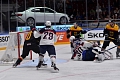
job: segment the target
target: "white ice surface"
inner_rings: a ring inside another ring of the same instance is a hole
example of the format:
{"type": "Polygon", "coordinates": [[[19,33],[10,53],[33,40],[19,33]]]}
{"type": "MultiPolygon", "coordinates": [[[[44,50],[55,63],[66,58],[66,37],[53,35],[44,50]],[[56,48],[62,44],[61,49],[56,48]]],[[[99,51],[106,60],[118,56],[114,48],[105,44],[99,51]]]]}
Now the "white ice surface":
{"type": "MultiPolygon", "coordinates": [[[[70,60],[71,55],[70,50],[71,52],[69,45],[56,45],[57,57],[57,65],[60,70],[59,73],[51,73],[51,68],[49,62],[50,62],[48,56],[46,55],[45,59],[49,61],[45,62],[48,63],[48,67],[46,68],[42,68],[38,70],[36,70],[36,66],[37,62],[36,58],[37,60],[38,55],[33,53],[33,57],[35,61],[36,62],[33,62],[29,60],[24,60],[21,64],[21,65],[16,68],[12,68],[12,65],[0,65],[0,80],[120,80],[120,60],[118,59],[111,60],[107,60],[101,63],[95,63],[91,61],[74,61],[70,60]]],[[[115,48],[110,51],[114,54],[114,58],[115,56],[116,48],[115,48]]],[[[113,46],[115,46],[111,43],[109,48],[113,46]]],[[[1,54],[5,51],[1,51],[0,54],[1,54]]]]}

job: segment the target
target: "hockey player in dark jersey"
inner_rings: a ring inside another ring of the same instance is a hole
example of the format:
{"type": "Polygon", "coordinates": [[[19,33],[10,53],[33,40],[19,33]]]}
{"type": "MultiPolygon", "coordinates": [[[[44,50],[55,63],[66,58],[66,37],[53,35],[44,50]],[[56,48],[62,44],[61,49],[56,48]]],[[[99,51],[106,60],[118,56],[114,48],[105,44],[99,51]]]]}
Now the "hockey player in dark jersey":
{"type": "MultiPolygon", "coordinates": [[[[24,42],[22,54],[17,60],[15,64],[13,64],[13,67],[15,67],[21,63],[23,59],[25,59],[27,55],[28,57],[30,50],[34,51],[36,53],[40,53],[39,45],[40,37],[39,38],[35,38],[34,35],[34,31],[36,31],[36,29],[35,28],[31,26],[31,29],[28,33],[26,37],[24,42]]],[[[45,65],[47,65],[46,63],[45,65]]],[[[43,63],[43,65],[44,65],[44,64],[43,63]]]]}
{"type": "MultiPolygon", "coordinates": [[[[116,22],[112,21],[107,24],[106,25],[104,29],[104,33],[105,39],[103,43],[103,44],[100,54],[104,54],[104,52],[107,46],[109,46],[110,42],[113,42],[117,47],[116,56],[117,57],[115,58],[120,57],[119,55],[120,51],[120,39],[119,34],[120,36],[119,32],[119,28],[120,29],[118,25],[114,23],[116,22]]],[[[96,61],[99,60],[104,60],[102,59],[98,59],[98,56],[96,56],[96,61]]]]}
{"type": "Polygon", "coordinates": [[[71,28],[66,31],[67,33],[67,38],[70,38],[70,36],[75,36],[75,38],[80,38],[81,36],[79,35],[83,34],[88,33],[79,26],[78,25],[77,23],[73,23],[73,26],[69,27],[71,28]]]}
{"type": "Polygon", "coordinates": [[[120,47],[119,34],[119,26],[118,25],[113,22],[115,21],[110,21],[112,22],[109,22],[106,26],[104,30],[105,40],[102,47],[102,51],[104,51],[105,50],[107,46],[109,46],[110,41],[114,43],[114,44],[118,46],[117,48],[116,57],[118,57],[120,52],[120,47]]]}

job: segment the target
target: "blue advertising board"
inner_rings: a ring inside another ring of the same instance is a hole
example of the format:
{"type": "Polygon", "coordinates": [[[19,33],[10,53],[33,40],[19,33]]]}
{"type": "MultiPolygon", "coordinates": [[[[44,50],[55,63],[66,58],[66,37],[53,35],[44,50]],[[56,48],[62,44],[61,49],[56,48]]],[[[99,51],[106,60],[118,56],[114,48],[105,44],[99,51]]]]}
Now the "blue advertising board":
{"type": "MultiPolygon", "coordinates": [[[[72,26],[74,25],[53,25],[52,28],[56,31],[65,31],[67,30],[72,26]]],[[[30,30],[30,27],[28,26],[19,26],[21,27],[17,27],[16,30],[17,31],[19,32],[24,31],[30,30]]],[[[46,26],[36,26],[36,28],[38,31],[41,27],[42,28],[46,26]]]]}
{"type": "MultiPolygon", "coordinates": [[[[72,26],[74,25],[52,25],[52,27],[55,31],[60,32],[61,31],[65,31],[67,30],[72,26]]],[[[30,27],[28,26],[18,26],[20,27],[16,27],[16,31],[19,32],[30,30],[30,27]]],[[[36,28],[38,31],[41,27],[42,28],[46,26],[36,26],[36,28]]],[[[94,30],[103,30],[103,28],[97,28],[94,30]]],[[[84,28],[82,29],[88,30],[92,29],[90,28],[84,28]]]]}

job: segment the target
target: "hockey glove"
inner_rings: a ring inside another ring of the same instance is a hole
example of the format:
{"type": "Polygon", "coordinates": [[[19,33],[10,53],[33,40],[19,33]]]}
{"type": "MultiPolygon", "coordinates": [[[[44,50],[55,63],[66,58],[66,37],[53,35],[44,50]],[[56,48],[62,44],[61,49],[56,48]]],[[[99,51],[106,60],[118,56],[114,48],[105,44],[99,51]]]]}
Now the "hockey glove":
{"type": "Polygon", "coordinates": [[[103,35],[107,38],[109,37],[108,34],[103,35]]]}
{"type": "Polygon", "coordinates": [[[109,39],[109,35],[108,34],[104,34],[105,38],[105,39],[109,39]]]}
{"type": "Polygon", "coordinates": [[[71,38],[70,37],[70,34],[67,34],[67,39],[71,38]]]}
{"type": "Polygon", "coordinates": [[[120,38],[119,39],[118,37],[117,42],[120,42],[120,38]]]}

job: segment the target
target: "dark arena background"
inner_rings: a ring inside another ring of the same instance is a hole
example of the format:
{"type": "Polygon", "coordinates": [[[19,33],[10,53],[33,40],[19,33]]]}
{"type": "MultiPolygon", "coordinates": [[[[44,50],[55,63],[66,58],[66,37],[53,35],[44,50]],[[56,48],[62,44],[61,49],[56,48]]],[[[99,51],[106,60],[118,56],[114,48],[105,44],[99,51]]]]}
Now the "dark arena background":
{"type": "Polygon", "coordinates": [[[16,31],[16,27],[25,26],[26,26],[30,23],[34,23],[37,26],[44,26],[44,22],[47,20],[51,20],[50,19],[46,19],[50,16],[52,16],[53,19],[52,20],[53,25],[69,25],[73,23],[74,22],[78,22],[78,23],[81,27],[85,27],[89,28],[97,26],[93,23],[95,23],[98,21],[101,23],[99,27],[104,27],[107,22],[112,19],[116,21],[115,22],[119,24],[120,12],[120,0],[1,0],[0,3],[0,32],[3,33],[9,32],[12,31],[16,31]],[[34,9],[28,14],[27,12],[23,12],[33,7],[36,8],[38,7],[38,9],[34,9]],[[55,12],[60,13],[64,13],[62,14],[64,15],[60,16],[55,12]],[[41,11],[40,9],[39,11],[39,7],[42,7],[41,11]],[[18,12],[20,13],[17,13],[18,12]],[[38,15],[40,16],[37,16],[38,15]]]}

